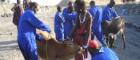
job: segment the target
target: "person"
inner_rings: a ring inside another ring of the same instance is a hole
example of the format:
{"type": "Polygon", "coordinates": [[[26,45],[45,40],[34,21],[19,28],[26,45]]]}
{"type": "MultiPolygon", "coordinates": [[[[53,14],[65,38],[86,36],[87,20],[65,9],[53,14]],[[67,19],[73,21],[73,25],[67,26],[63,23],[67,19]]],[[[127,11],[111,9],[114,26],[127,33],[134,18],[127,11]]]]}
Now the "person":
{"type": "Polygon", "coordinates": [[[35,14],[36,14],[39,9],[37,8],[39,7],[37,3],[35,2],[30,2],[29,4],[29,8],[25,10],[25,11],[21,17],[20,18],[18,29],[18,44],[21,51],[23,55],[25,60],[38,60],[38,56],[36,42],[36,38],[37,32],[36,34],[36,29],[39,29],[45,31],[49,33],[51,33],[51,30],[48,25],[45,24],[38,19],[35,14]]]}
{"type": "MultiPolygon", "coordinates": [[[[75,9],[77,13],[77,17],[78,17],[76,20],[76,24],[73,29],[68,38],[69,39],[71,39],[72,38],[75,44],[77,44],[83,48],[84,50],[83,54],[85,59],[86,57],[87,59],[87,52],[88,40],[92,39],[90,38],[91,36],[91,30],[92,22],[92,18],[90,14],[90,12],[89,14],[86,10],[85,1],[81,0],[83,1],[79,1],[75,3],[76,5],[75,4],[75,9]]],[[[77,55],[79,55],[78,53],[77,55]]]]}
{"type": "Polygon", "coordinates": [[[20,2],[17,2],[17,5],[15,2],[15,6],[11,9],[14,13],[13,14],[13,24],[17,26],[18,26],[19,21],[20,17],[23,13],[23,10],[21,6],[20,7],[20,2]]]}
{"type": "Polygon", "coordinates": [[[64,8],[63,12],[64,20],[65,18],[64,29],[64,38],[66,39],[70,33],[72,29],[75,24],[75,21],[77,17],[76,18],[77,15],[75,11],[74,10],[73,3],[70,1],[69,0],[68,7],[64,8]]]}
{"type": "Polygon", "coordinates": [[[23,0],[23,7],[25,11],[29,6],[29,2],[31,2],[31,0],[23,0]]]}
{"type": "Polygon", "coordinates": [[[102,9],[100,7],[96,6],[95,5],[95,1],[91,1],[90,4],[90,8],[88,10],[92,16],[93,20],[95,21],[91,23],[93,23],[92,26],[92,40],[94,40],[95,35],[96,37],[100,42],[102,45],[103,46],[107,45],[106,44],[103,37],[102,29],[101,25],[102,19],[102,9]]]}
{"type": "Polygon", "coordinates": [[[57,11],[55,15],[54,29],[56,35],[56,39],[61,42],[65,41],[64,40],[64,22],[65,22],[64,18],[62,14],[61,7],[59,6],[57,6],[57,11]]]}
{"type": "Polygon", "coordinates": [[[88,51],[90,52],[91,56],[91,60],[119,60],[118,56],[117,55],[114,51],[107,47],[103,47],[103,49],[100,44],[97,40],[89,40],[89,44],[88,51]],[[102,52],[102,50],[103,50],[103,51],[102,52]]]}
{"type": "Polygon", "coordinates": [[[109,4],[103,9],[103,21],[111,21],[113,19],[111,18],[115,18],[119,16],[118,15],[113,7],[114,7],[115,3],[115,1],[113,0],[111,0],[109,4]]]}

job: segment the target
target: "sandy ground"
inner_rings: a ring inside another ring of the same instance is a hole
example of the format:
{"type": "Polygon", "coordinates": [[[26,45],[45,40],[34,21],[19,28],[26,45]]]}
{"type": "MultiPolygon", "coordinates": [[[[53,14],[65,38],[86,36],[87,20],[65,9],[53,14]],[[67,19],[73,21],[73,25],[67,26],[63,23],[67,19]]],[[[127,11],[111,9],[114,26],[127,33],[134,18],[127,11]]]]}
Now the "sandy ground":
{"type": "MultiPolygon", "coordinates": [[[[131,23],[132,24],[127,24],[125,28],[127,29],[125,29],[126,43],[126,48],[124,51],[122,48],[122,40],[121,40],[119,35],[118,38],[115,43],[116,47],[116,48],[113,49],[118,55],[120,59],[121,60],[140,60],[140,43],[139,45],[140,41],[140,31],[136,29],[136,25],[138,28],[140,25],[140,15],[136,14],[122,15],[120,11],[123,11],[118,9],[119,10],[117,10],[120,15],[125,17],[127,23],[131,23]]],[[[18,47],[16,38],[17,34],[16,26],[13,25],[12,20],[12,16],[8,16],[10,17],[0,17],[0,60],[24,60],[18,47]]],[[[53,17],[55,13],[55,8],[51,8],[46,10],[46,8],[42,9],[41,13],[38,14],[38,17],[47,24],[49,24],[51,27],[53,31],[53,17]]]]}

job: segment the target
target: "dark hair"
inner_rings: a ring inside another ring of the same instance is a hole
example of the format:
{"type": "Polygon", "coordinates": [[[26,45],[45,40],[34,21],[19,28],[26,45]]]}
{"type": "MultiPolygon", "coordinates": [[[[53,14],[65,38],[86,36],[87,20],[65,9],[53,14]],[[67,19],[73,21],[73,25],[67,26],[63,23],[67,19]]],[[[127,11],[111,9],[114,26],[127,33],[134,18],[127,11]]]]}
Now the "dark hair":
{"type": "Polygon", "coordinates": [[[61,7],[59,6],[57,6],[57,11],[61,11],[61,7]]]}
{"type": "Polygon", "coordinates": [[[110,2],[110,4],[115,4],[115,2],[116,1],[112,0],[110,2]]]}
{"type": "Polygon", "coordinates": [[[77,7],[78,8],[85,8],[85,1],[81,0],[79,0],[75,2],[75,4],[77,7]]]}
{"type": "Polygon", "coordinates": [[[72,5],[73,4],[70,0],[68,3],[68,5],[72,5]]]}
{"type": "Polygon", "coordinates": [[[95,6],[95,1],[90,1],[90,6],[95,6]]]}
{"type": "Polygon", "coordinates": [[[115,1],[113,0],[111,0],[109,3],[110,6],[114,6],[115,5],[115,1]]]}
{"type": "Polygon", "coordinates": [[[35,2],[29,2],[29,8],[37,8],[38,4],[35,2]]]}

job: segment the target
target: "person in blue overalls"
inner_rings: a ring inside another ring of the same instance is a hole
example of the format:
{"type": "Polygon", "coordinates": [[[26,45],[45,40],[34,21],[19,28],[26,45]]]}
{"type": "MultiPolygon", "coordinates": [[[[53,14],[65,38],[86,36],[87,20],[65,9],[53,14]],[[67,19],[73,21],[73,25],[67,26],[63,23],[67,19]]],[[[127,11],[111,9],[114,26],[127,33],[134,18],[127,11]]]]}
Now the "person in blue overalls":
{"type": "Polygon", "coordinates": [[[111,21],[113,17],[114,18],[119,16],[118,15],[113,7],[114,7],[115,3],[115,1],[113,0],[111,0],[109,4],[103,9],[103,19],[102,17],[103,21],[111,21]]]}
{"type": "Polygon", "coordinates": [[[107,47],[102,48],[100,44],[97,40],[90,40],[89,43],[88,51],[89,51],[91,56],[91,60],[119,60],[118,56],[117,55],[114,51],[107,47]]]}
{"type": "Polygon", "coordinates": [[[100,7],[96,6],[95,5],[95,1],[91,1],[90,4],[90,8],[88,10],[91,14],[93,18],[92,31],[92,41],[96,35],[97,40],[99,40],[102,45],[105,46],[106,44],[103,37],[102,29],[101,25],[102,21],[102,9],[100,7]],[[94,35],[95,35],[95,36],[94,37],[94,35]]]}
{"type": "Polygon", "coordinates": [[[75,21],[77,17],[76,18],[77,14],[74,10],[73,3],[70,1],[69,0],[68,7],[64,8],[63,12],[64,20],[65,18],[64,29],[64,38],[66,39],[70,33],[73,28],[74,24],[75,26],[75,21]]]}
{"type": "Polygon", "coordinates": [[[65,41],[64,40],[64,23],[65,21],[61,11],[61,7],[59,6],[58,5],[56,15],[55,16],[54,29],[56,35],[56,39],[61,42],[65,41]]]}
{"type": "Polygon", "coordinates": [[[38,60],[38,56],[36,42],[36,28],[41,30],[46,31],[49,33],[51,33],[51,30],[48,25],[46,25],[39,20],[36,16],[37,15],[35,15],[38,10],[38,4],[35,2],[30,2],[29,5],[28,9],[26,9],[24,13],[21,17],[19,21],[18,32],[18,44],[21,51],[23,55],[25,60],[38,60]]]}

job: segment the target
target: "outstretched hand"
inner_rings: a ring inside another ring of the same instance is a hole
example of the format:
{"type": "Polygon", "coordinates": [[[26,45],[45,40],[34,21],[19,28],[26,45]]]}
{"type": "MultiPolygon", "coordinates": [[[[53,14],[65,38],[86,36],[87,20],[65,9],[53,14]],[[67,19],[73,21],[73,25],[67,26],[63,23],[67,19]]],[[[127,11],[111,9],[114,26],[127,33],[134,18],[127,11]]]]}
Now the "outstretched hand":
{"type": "Polygon", "coordinates": [[[45,40],[55,39],[54,34],[53,33],[49,33],[45,31],[39,30],[38,29],[38,34],[39,34],[45,38],[45,40]]]}

